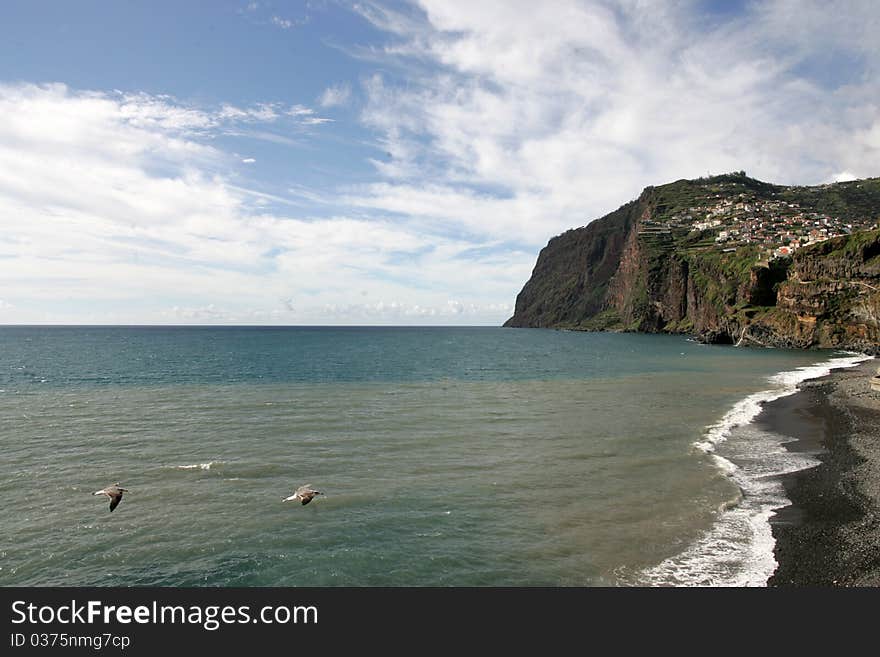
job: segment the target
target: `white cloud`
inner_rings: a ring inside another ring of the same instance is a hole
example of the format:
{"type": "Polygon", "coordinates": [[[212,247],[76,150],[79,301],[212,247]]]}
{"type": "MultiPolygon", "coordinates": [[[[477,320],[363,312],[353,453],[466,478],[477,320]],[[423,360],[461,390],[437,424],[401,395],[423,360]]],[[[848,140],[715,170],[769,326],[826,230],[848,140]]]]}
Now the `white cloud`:
{"type": "Polygon", "coordinates": [[[499,316],[508,317],[513,313],[513,304],[465,304],[455,301],[449,301],[445,304],[434,306],[413,305],[393,300],[389,301],[382,300],[371,304],[358,303],[343,305],[329,304],[317,309],[321,315],[350,323],[362,322],[387,324],[406,323],[416,320],[420,323],[450,324],[464,319],[490,321],[499,316]]]}
{"type": "Polygon", "coordinates": [[[213,303],[207,306],[199,308],[182,308],[175,306],[170,309],[170,314],[178,318],[188,320],[206,320],[215,321],[218,319],[225,319],[229,318],[229,313],[215,307],[213,303]]]}
{"type": "Polygon", "coordinates": [[[314,110],[301,105],[292,105],[287,112],[289,115],[297,117],[302,116],[309,116],[314,114],[314,110]]]}
{"type": "MultiPolygon", "coordinates": [[[[74,92],[62,86],[0,85],[0,165],[0,284],[6,292],[2,307],[4,321],[43,322],[327,323],[326,308],[333,308],[332,321],[418,322],[432,316],[438,321],[498,323],[506,318],[497,300],[512,298],[527,271],[522,254],[511,255],[492,242],[455,239],[442,230],[426,231],[416,222],[340,215],[319,218],[265,212],[263,202],[285,200],[237,186],[221,168],[230,158],[208,143],[232,121],[251,121],[253,114],[191,108],[167,98],[74,92]],[[468,310],[452,314],[446,306],[453,294],[468,310]],[[476,258],[467,254],[476,246],[488,250],[476,258]],[[356,319],[343,317],[347,307],[356,319]],[[473,280],[485,282],[475,290],[473,280]]],[[[303,203],[314,203],[315,194],[299,194],[303,203]]],[[[301,108],[299,117],[313,118],[301,108]]]]}
{"type": "Polygon", "coordinates": [[[332,122],[332,119],[315,116],[315,111],[311,108],[306,107],[298,104],[290,107],[287,111],[287,115],[293,117],[302,125],[310,126],[313,125],[318,125],[332,122]]]}
{"type": "Polygon", "coordinates": [[[816,184],[843,170],[860,178],[880,174],[880,106],[876,103],[880,53],[877,43],[878,13],[872,1],[833,6],[826,3],[782,1],[747,5],[742,14],[715,19],[703,15],[700,3],[586,2],[559,0],[537,12],[531,2],[420,0],[413,12],[372,4],[360,7],[363,15],[390,34],[384,57],[407,71],[404,85],[378,74],[365,78],[363,122],[377,134],[376,145],[387,154],[373,163],[385,182],[361,187],[353,204],[429,216],[489,237],[522,240],[537,246],[558,232],[601,216],[636,196],[645,187],[681,178],[744,169],[751,175],[779,183],[816,184]],[[827,69],[847,74],[845,85],[827,74],[827,69]]]}
{"type": "Polygon", "coordinates": [[[294,27],[295,24],[292,20],[284,19],[278,16],[272,16],[271,22],[275,25],[285,30],[294,27]]]}
{"type": "Polygon", "coordinates": [[[343,106],[349,103],[351,96],[351,86],[346,83],[333,86],[326,88],[319,99],[319,104],[323,107],[328,107],[343,106]]]}
{"type": "MultiPolygon", "coordinates": [[[[330,120],[302,103],[207,107],[146,93],[73,91],[61,85],[0,85],[0,281],[4,321],[378,323],[501,323],[530,272],[538,249],[554,235],[613,210],[650,184],[738,169],[773,182],[806,184],[880,173],[880,135],[878,14],[871,3],[833,4],[788,0],[747,5],[742,15],[712,18],[701,14],[699,3],[589,2],[558,0],[536,10],[534,3],[513,1],[457,2],[426,0],[413,5],[361,3],[357,9],[389,37],[385,49],[370,54],[383,72],[364,75],[362,120],[382,154],[374,157],[375,179],[342,188],[308,189],[289,181],[290,193],[270,188],[253,191],[241,177],[258,169],[230,165],[255,161],[222,151],[222,135],[303,146],[330,120]]],[[[327,86],[315,105],[332,108],[351,101],[349,86],[327,86]]]]}
{"type": "Polygon", "coordinates": [[[230,119],[247,122],[271,122],[280,117],[274,104],[264,103],[254,107],[242,109],[227,104],[223,106],[217,115],[221,119],[230,119]]]}

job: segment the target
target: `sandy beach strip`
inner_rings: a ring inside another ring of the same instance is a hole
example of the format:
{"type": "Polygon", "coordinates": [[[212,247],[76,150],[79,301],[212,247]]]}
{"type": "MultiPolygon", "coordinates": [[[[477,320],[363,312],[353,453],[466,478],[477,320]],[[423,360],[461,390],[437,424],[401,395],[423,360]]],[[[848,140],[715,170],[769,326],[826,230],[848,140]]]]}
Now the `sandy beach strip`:
{"type": "Polygon", "coordinates": [[[783,484],[793,504],[777,511],[771,522],[778,568],[768,581],[768,586],[880,586],[880,393],[870,390],[869,381],[880,365],[880,360],[874,359],[852,368],[834,371],[828,376],[804,382],[797,393],[766,404],[756,421],[759,426],[796,439],[785,445],[789,450],[808,451],[820,461],[820,465],[783,476],[783,484]]]}

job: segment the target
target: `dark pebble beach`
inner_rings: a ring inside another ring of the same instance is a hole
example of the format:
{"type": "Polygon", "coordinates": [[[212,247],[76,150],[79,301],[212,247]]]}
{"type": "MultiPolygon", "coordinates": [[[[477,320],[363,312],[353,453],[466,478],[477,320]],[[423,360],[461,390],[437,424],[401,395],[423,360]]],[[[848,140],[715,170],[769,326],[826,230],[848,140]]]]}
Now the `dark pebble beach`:
{"type": "Polygon", "coordinates": [[[783,482],[792,505],[777,510],[771,521],[778,567],[768,581],[768,586],[880,586],[880,392],[871,391],[869,381],[880,364],[877,360],[870,360],[852,368],[833,371],[829,376],[804,382],[797,393],[766,404],[756,421],[762,427],[793,438],[785,448],[811,453],[820,461],[820,465],[783,476],[783,482]]]}

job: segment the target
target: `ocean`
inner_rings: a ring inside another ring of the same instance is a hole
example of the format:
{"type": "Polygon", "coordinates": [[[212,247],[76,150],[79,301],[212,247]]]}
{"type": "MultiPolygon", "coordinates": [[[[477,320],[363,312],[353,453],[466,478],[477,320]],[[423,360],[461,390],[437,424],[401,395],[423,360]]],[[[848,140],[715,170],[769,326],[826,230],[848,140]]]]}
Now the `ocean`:
{"type": "Polygon", "coordinates": [[[676,336],[492,328],[186,327],[0,327],[0,498],[3,508],[0,586],[762,586],[776,567],[768,518],[787,501],[777,475],[814,464],[809,455],[785,450],[783,436],[760,430],[753,422],[762,401],[793,393],[798,382],[865,359],[852,353],[707,346],[676,336]],[[129,490],[114,513],[93,492],[116,481],[129,490]],[[306,482],[326,494],[306,506],[281,500],[306,482]]]}

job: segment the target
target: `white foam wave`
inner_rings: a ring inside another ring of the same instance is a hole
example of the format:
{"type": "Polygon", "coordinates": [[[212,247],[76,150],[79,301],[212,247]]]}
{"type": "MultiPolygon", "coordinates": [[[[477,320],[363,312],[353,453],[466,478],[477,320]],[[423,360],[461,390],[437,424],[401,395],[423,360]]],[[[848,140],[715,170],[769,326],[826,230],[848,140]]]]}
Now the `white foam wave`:
{"type": "Polygon", "coordinates": [[[833,369],[852,367],[873,357],[849,353],[847,355],[769,377],[770,388],[750,395],[736,404],[715,424],[708,427],[702,440],[694,444],[697,449],[709,453],[714,464],[739,487],[742,496],[738,503],[723,505],[712,527],[682,552],[639,574],[638,583],[650,585],[694,586],[764,586],[777,567],[774,552],[775,544],[770,521],[776,510],[790,504],[779,476],[815,465],[819,462],[805,453],[790,452],[784,448],[785,437],[758,429],[751,424],[760,412],[764,403],[795,393],[799,384],[807,380],[828,375],[833,369]],[[724,447],[724,456],[715,453],[718,446],[734,435],[736,439],[724,447]]]}
{"type": "Polygon", "coordinates": [[[220,465],[222,462],[211,461],[207,463],[192,464],[188,465],[180,465],[176,466],[176,469],[185,470],[209,470],[216,465],[220,465]]]}
{"type": "Polygon", "coordinates": [[[767,379],[774,387],[750,395],[738,402],[722,418],[719,422],[708,427],[703,440],[696,442],[695,447],[705,452],[713,452],[716,445],[726,440],[734,428],[751,423],[761,411],[764,404],[795,393],[799,384],[807,380],[828,375],[834,369],[852,367],[873,357],[860,354],[853,354],[844,357],[834,358],[824,362],[787,371],[772,376],[767,379]]]}
{"type": "Polygon", "coordinates": [[[731,500],[720,507],[714,524],[709,530],[680,553],[639,574],[641,582],[651,585],[682,586],[745,587],[764,586],[777,567],[774,552],[775,543],[770,523],[774,511],[788,503],[781,481],[776,475],[801,469],[819,462],[805,454],[787,452],[780,441],[774,442],[774,435],[752,428],[743,432],[743,441],[752,443],[739,452],[753,458],[753,463],[743,461],[732,478],[740,488],[739,500],[731,500]]]}

